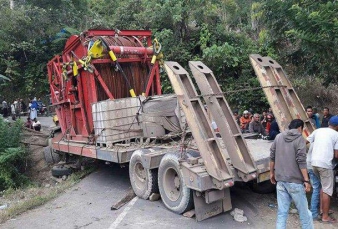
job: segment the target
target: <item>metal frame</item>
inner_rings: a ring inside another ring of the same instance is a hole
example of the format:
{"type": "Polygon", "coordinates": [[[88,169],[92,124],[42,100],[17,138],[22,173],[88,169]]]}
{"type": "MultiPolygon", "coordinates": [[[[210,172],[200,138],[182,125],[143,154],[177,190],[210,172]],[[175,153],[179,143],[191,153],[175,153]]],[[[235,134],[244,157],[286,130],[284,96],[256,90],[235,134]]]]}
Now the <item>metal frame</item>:
{"type": "Polygon", "coordinates": [[[240,130],[233,117],[232,112],[215,77],[210,69],[200,61],[189,61],[189,66],[203,97],[208,109],[211,113],[213,119],[216,123],[221,135],[222,140],[231,160],[232,164],[236,169],[239,177],[244,181],[248,181],[256,178],[256,166],[240,130]]]}
{"type": "Polygon", "coordinates": [[[305,122],[305,127],[303,131],[303,136],[306,137],[310,135],[314,130],[315,128],[310,121],[300,100],[292,86],[283,69],[276,61],[269,57],[263,57],[258,54],[251,54],[249,57],[256,74],[271,107],[274,115],[281,131],[287,130],[288,126],[292,119],[301,119],[305,122]]]}
{"type": "Polygon", "coordinates": [[[180,105],[185,115],[186,119],[204,162],[207,172],[214,178],[214,182],[218,189],[226,188],[225,184],[233,184],[233,176],[230,166],[230,158],[226,148],[221,146],[221,144],[215,133],[212,129],[205,110],[200,98],[197,97],[197,93],[189,75],[185,69],[176,62],[165,62],[164,66],[168,75],[180,105]]]}
{"type": "MultiPolygon", "coordinates": [[[[144,83],[146,86],[145,95],[162,95],[159,71],[159,65],[158,60],[153,64],[150,63],[154,53],[152,46],[151,31],[140,31],[128,30],[124,31],[114,30],[90,30],[83,33],[79,36],[71,36],[66,43],[64,50],[61,56],[55,56],[47,65],[51,94],[52,105],[54,105],[64,137],[68,140],[76,142],[84,142],[88,144],[95,144],[93,120],[91,109],[91,104],[99,101],[97,88],[98,84],[103,90],[108,99],[113,99],[117,97],[109,88],[119,87],[126,82],[119,83],[119,85],[112,85],[103,78],[103,72],[98,71],[98,66],[112,66],[113,62],[107,53],[99,59],[93,59],[90,63],[93,72],[84,69],[87,66],[82,66],[78,59],[88,55],[88,40],[94,40],[101,36],[112,37],[122,37],[127,41],[132,40],[136,42],[139,47],[126,46],[122,44],[116,45],[110,45],[110,49],[114,51],[117,57],[118,63],[142,63],[149,71],[144,83]],[[72,64],[78,65],[78,75],[73,75],[72,64]],[[66,68],[66,76],[63,70],[66,68]]],[[[140,94],[144,91],[136,91],[140,94]]]]}

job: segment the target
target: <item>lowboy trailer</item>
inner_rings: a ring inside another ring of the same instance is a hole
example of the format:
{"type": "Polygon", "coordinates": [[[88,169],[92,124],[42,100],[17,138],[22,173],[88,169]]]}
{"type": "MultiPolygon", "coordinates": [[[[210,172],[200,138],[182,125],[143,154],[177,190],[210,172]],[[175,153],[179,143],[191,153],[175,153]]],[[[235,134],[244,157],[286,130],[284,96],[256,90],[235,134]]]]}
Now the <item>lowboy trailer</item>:
{"type": "MultiPolygon", "coordinates": [[[[48,72],[52,102],[57,113],[62,132],[51,139],[51,152],[61,154],[92,158],[122,164],[129,163],[129,172],[131,184],[135,194],[141,198],[146,199],[153,193],[159,193],[165,206],[172,211],[181,214],[194,208],[196,219],[200,221],[232,209],[230,193],[230,189],[236,181],[253,183],[257,186],[271,188],[269,181],[269,149],[272,142],[260,139],[245,139],[234,119],[230,108],[212,71],[200,61],[190,61],[189,66],[199,90],[195,86],[190,75],[182,66],[175,62],[162,62],[161,46],[156,40],[151,41],[151,31],[88,30],[77,36],[70,37],[61,56],[54,57],[48,64],[48,72]],[[160,67],[162,63],[176,94],[162,95],[160,76],[160,67]],[[215,121],[220,131],[219,138],[211,127],[211,121],[215,121]],[[204,109],[206,104],[209,112],[204,109]]],[[[271,64],[270,59],[253,54],[250,59],[282,131],[292,118],[299,117],[307,120],[302,105],[282,69],[277,63],[271,64]]],[[[312,131],[311,123],[307,122],[306,136],[312,131]]]]}

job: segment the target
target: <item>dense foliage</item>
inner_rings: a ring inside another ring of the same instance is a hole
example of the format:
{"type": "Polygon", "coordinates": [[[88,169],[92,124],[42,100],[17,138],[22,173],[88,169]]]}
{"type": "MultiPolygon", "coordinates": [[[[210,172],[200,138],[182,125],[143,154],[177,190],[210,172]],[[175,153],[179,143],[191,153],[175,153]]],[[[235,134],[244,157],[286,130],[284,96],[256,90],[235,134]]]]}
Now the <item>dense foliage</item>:
{"type": "Polygon", "coordinates": [[[261,9],[264,13],[264,27],[268,30],[269,43],[276,51],[279,58],[288,63],[295,65],[297,77],[317,77],[323,79],[325,85],[327,86],[332,83],[337,83],[338,78],[338,52],[337,48],[338,42],[338,1],[320,1],[306,0],[300,1],[292,0],[288,1],[272,0],[267,0],[261,5],[261,9]]]}
{"type": "Polygon", "coordinates": [[[7,122],[5,122],[3,118],[0,118],[0,191],[6,189],[11,188],[15,188],[27,183],[28,179],[23,175],[25,169],[27,156],[24,148],[20,144],[20,135],[22,128],[22,124],[20,121],[10,124],[7,122]]]}
{"type": "MultiPolygon", "coordinates": [[[[337,48],[338,16],[337,1],[321,1],[305,0],[301,1],[259,0],[216,0],[212,1],[196,0],[183,1],[179,0],[132,0],[118,1],[96,0],[75,0],[45,1],[30,0],[20,1],[0,0],[0,23],[2,27],[0,31],[0,73],[11,78],[11,82],[2,84],[0,98],[6,95],[8,101],[15,97],[26,97],[36,95],[42,97],[48,93],[48,84],[46,78],[46,63],[56,54],[61,52],[66,38],[71,34],[91,28],[130,29],[151,29],[162,45],[166,60],[176,61],[186,67],[189,60],[201,60],[213,70],[224,91],[231,91],[244,88],[260,86],[249,63],[248,54],[255,53],[271,56],[282,64],[293,79],[309,79],[318,78],[325,86],[337,82],[337,48]],[[10,7],[10,2],[14,2],[14,7],[10,7]]],[[[244,93],[235,93],[227,94],[227,98],[233,108],[244,109],[252,108],[257,111],[267,107],[262,91],[248,91],[244,93]]],[[[163,76],[163,90],[169,92],[171,88],[167,78],[163,76]]],[[[306,83],[302,83],[301,87],[305,87],[306,83]]]]}

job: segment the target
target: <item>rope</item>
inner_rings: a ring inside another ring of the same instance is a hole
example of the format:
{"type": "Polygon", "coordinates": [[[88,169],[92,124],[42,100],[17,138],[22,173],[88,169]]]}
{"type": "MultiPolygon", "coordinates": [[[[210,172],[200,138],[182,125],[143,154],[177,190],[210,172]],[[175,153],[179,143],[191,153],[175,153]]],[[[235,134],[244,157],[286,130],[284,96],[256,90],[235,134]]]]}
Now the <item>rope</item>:
{"type": "Polygon", "coordinates": [[[230,90],[225,92],[219,93],[214,93],[199,95],[192,98],[199,98],[208,96],[212,96],[223,95],[235,93],[240,92],[246,91],[259,90],[266,88],[285,88],[288,86],[282,85],[271,85],[267,86],[246,88],[234,90],[230,90]]]}

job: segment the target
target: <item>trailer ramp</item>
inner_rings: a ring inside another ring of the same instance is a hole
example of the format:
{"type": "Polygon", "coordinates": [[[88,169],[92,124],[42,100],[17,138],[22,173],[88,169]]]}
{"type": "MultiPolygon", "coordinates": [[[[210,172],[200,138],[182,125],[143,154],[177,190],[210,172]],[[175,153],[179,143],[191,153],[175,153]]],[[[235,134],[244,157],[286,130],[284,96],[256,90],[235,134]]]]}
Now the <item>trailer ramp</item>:
{"type": "Polygon", "coordinates": [[[310,121],[300,100],[285,73],[283,69],[276,61],[269,57],[263,57],[258,54],[251,54],[249,57],[256,74],[265,94],[272,109],[274,115],[281,131],[283,131],[287,129],[290,122],[294,119],[300,119],[304,121],[305,125],[303,132],[303,136],[306,137],[310,135],[314,130],[315,128],[310,121]]]}
{"type": "Polygon", "coordinates": [[[165,62],[164,66],[168,75],[181,107],[184,113],[195,142],[202,158],[195,161],[181,161],[181,166],[184,176],[185,184],[193,190],[193,196],[196,216],[196,220],[200,221],[230,210],[232,207],[229,187],[233,186],[234,182],[234,176],[232,163],[227,150],[220,138],[216,136],[203,104],[200,97],[198,97],[196,89],[187,71],[176,62],[165,62]]]}
{"type": "Polygon", "coordinates": [[[213,119],[216,123],[227,151],[228,152],[233,166],[236,170],[238,177],[245,182],[257,178],[256,171],[256,167],[252,156],[238,126],[235,121],[231,110],[224,96],[224,94],[218,84],[213,72],[204,64],[200,61],[189,61],[189,66],[201,92],[201,97],[203,97],[213,119]]]}
{"type": "Polygon", "coordinates": [[[227,149],[222,146],[214,131],[212,130],[210,121],[208,119],[207,114],[202,103],[201,99],[197,96],[197,92],[187,71],[176,62],[165,62],[164,66],[168,75],[181,107],[185,115],[186,119],[205,165],[205,167],[210,176],[214,178],[214,182],[219,190],[227,187],[223,184],[229,184],[229,180],[233,185],[233,176],[230,165],[231,164],[229,155],[227,149]]]}

